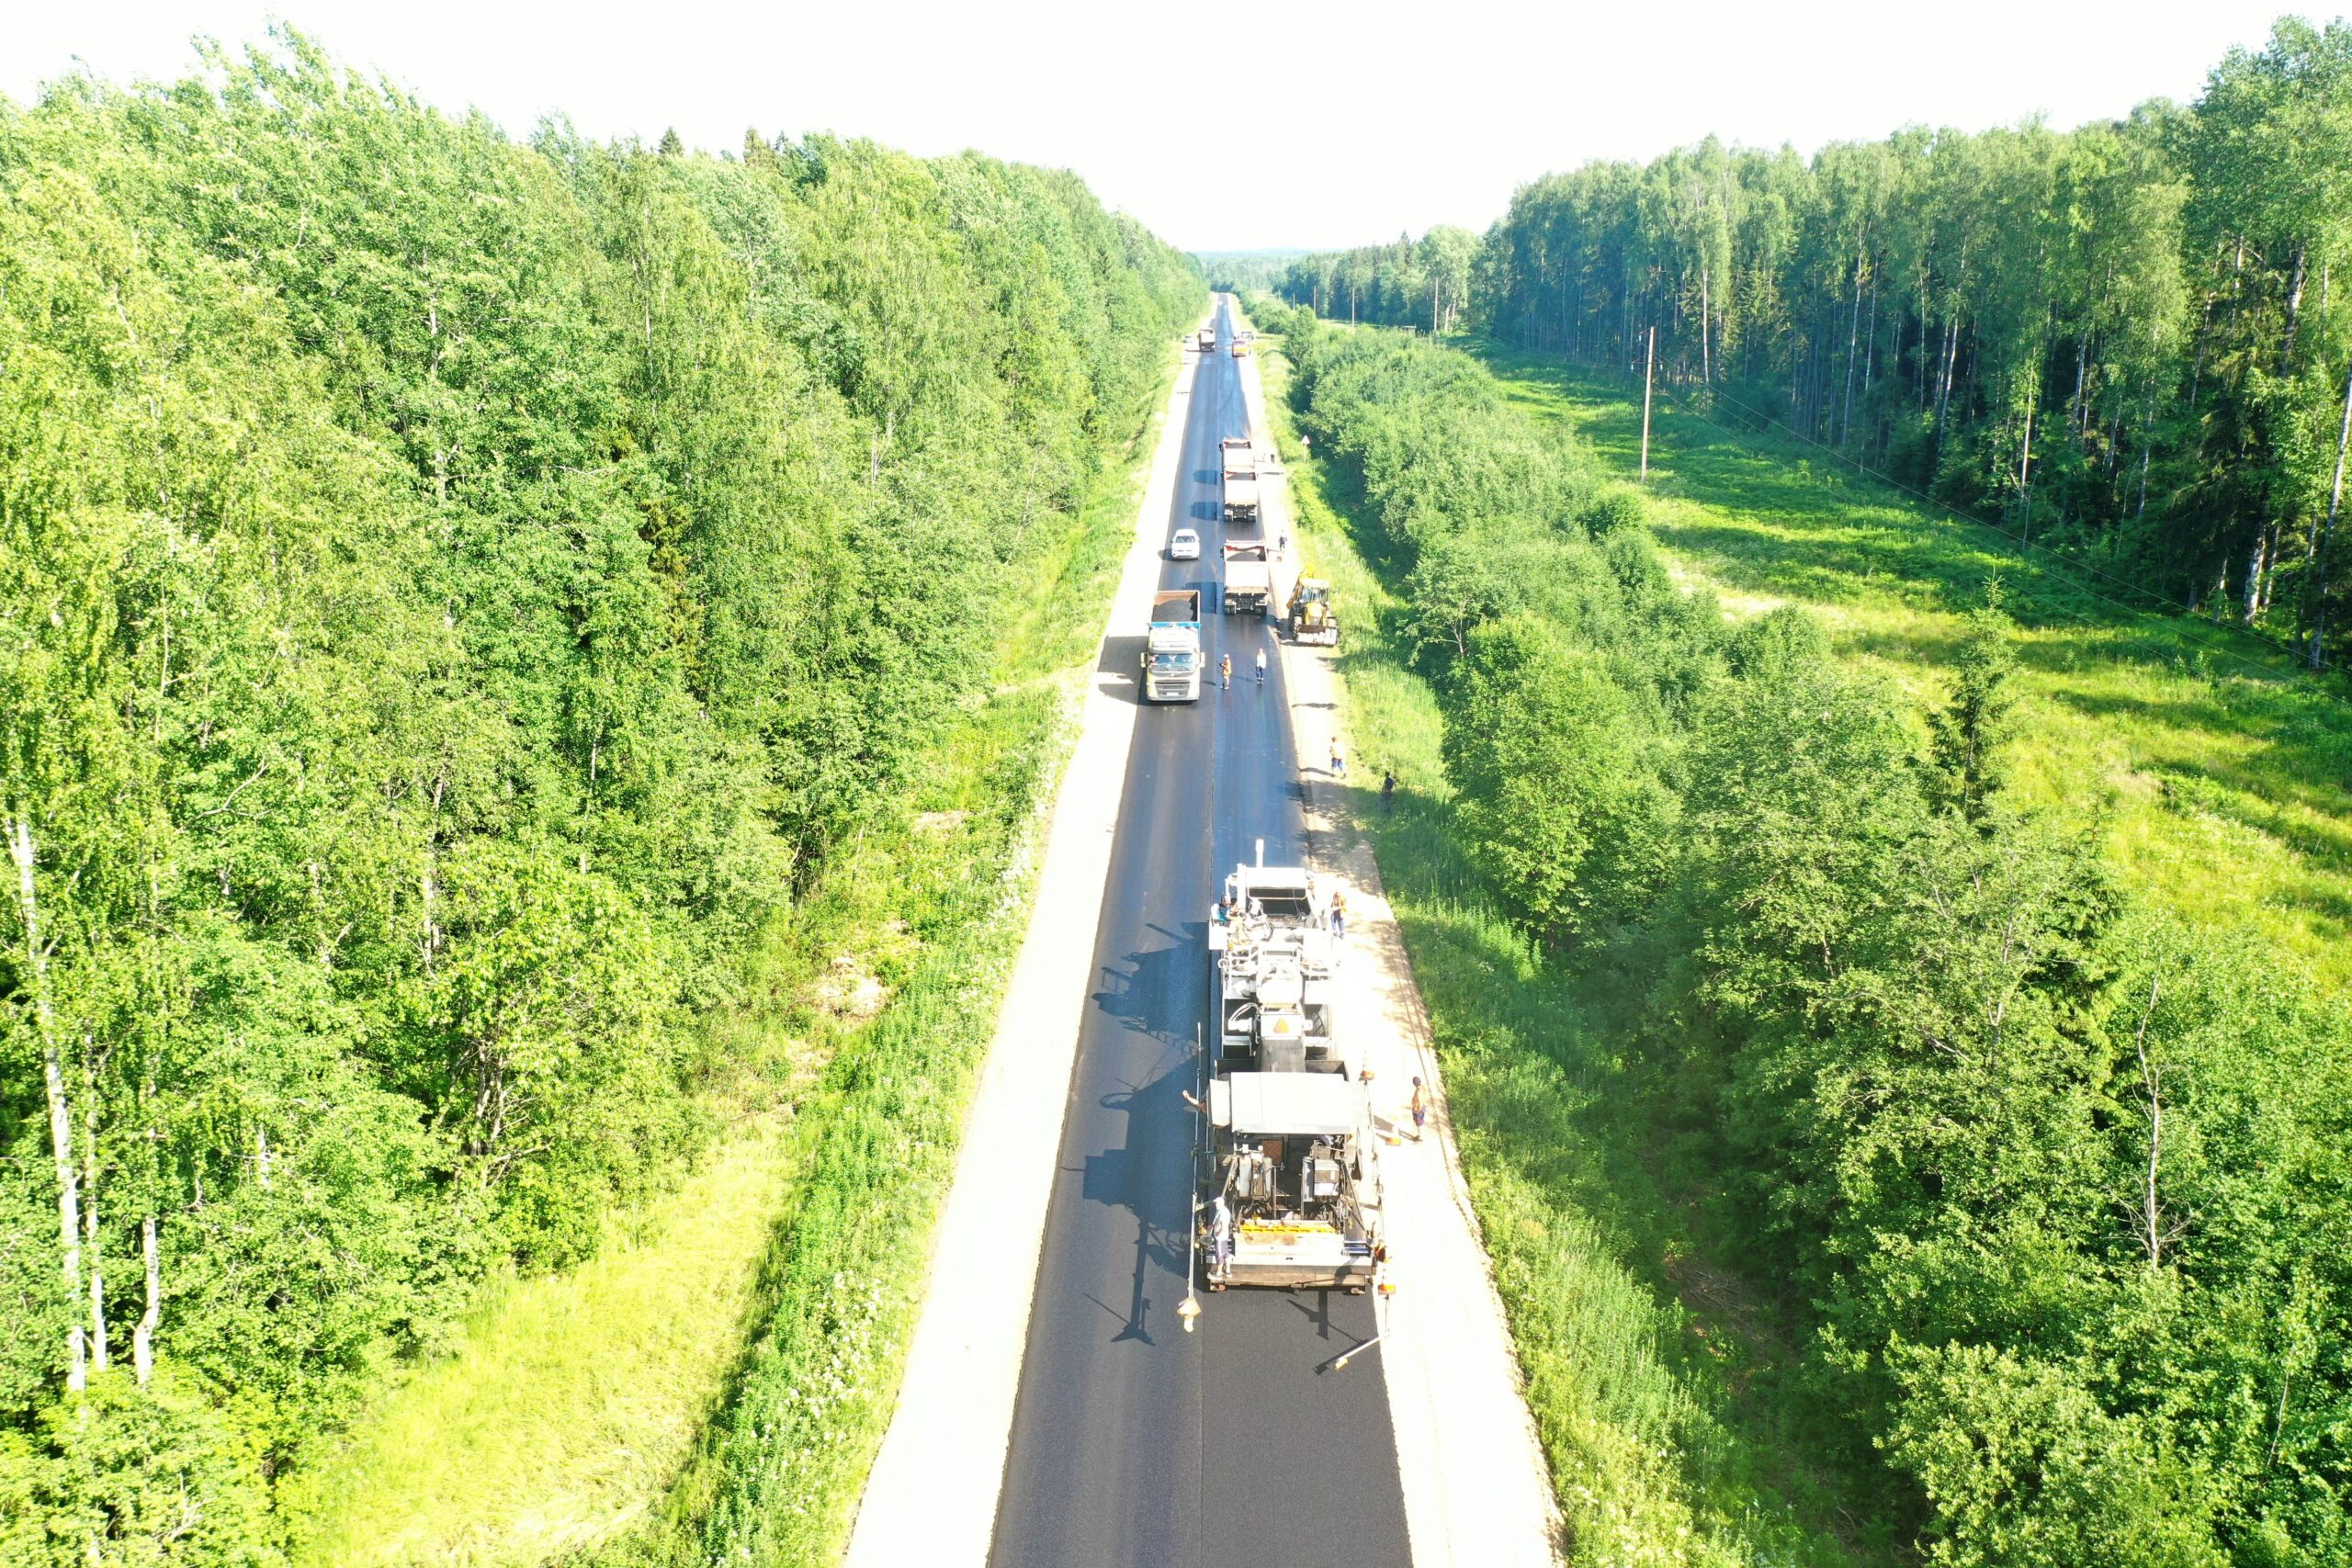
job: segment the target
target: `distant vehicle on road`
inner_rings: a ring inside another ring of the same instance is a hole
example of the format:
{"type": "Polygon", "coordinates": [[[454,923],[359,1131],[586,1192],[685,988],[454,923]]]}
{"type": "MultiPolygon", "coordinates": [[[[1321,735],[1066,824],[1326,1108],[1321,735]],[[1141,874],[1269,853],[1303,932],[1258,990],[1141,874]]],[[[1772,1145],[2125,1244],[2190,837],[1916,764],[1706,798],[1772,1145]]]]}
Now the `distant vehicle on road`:
{"type": "Polygon", "coordinates": [[[1201,540],[1196,531],[1190,528],[1180,528],[1171,535],[1168,550],[1169,558],[1178,560],[1199,559],[1201,553],[1201,540]]]}
{"type": "Polygon", "coordinates": [[[1199,330],[1196,339],[1199,352],[1205,354],[1214,353],[1216,345],[1216,335],[1214,328],[1204,328],[1199,330]]]}
{"type": "Polygon", "coordinates": [[[1231,351],[1233,356],[1238,358],[1247,356],[1250,352],[1250,343],[1245,339],[1238,338],[1233,344],[1231,351]]]}

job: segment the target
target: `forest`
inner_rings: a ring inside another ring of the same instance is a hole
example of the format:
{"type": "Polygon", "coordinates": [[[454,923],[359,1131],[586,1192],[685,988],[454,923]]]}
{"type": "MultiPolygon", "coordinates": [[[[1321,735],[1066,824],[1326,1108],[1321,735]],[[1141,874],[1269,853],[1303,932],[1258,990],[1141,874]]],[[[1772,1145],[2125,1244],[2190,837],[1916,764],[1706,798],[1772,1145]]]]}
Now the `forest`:
{"type": "MultiPolygon", "coordinates": [[[[571,1265],[598,1247],[607,1214],[672,1179],[710,1133],[712,1099],[769,1066],[729,1051],[728,1021],[779,986],[776,932],[842,851],[889,814],[944,728],[988,696],[1004,598],[1069,539],[1072,518],[1142,427],[1177,333],[1204,303],[1198,269],[1067,174],[827,138],[745,141],[727,155],[590,141],[552,118],[523,141],[345,70],[292,32],[243,53],[212,49],[187,80],[125,87],[77,76],[0,110],[0,760],[10,891],[0,917],[0,1561],[271,1563],[287,1547],[277,1489],[321,1455],[384,1372],[430,1353],[490,1280],[571,1265]]],[[[997,898],[991,866],[963,903],[997,898]]]]}
{"type": "Polygon", "coordinates": [[[2095,565],[2138,599],[2233,620],[2297,647],[2314,667],[2340,656],[2352,583],[2339,531],[2352,412],[2352,288],[2335,293],[2334,262],[2352,259],[2352,27],[2284,20],[2261,50],[2232,51],[2191,105],[2151,100],[2122,119],[2064,130],[2036,122],[1977,133],[1911,126],[1879,142],[1831,144],[1812,156],[1705,141],[1645,163],[1596,163],[1526,184],[1483,239],[1453,231],[1293,262],[1279,294],[1334,319],[1478,333],[1640,375],[1655,360],[1659,381],[1723,420],[1783,427],[1829,453],[2095,565]]]}
{"type": "MultiPolygon", "coordinates": [[[[1527,413],[1469,355],[1419,337],[1325,325],[1306,307],[1261,312],[1294,367],[1289,402],[1363,577],[1341,579],[1378,605],[1352,657],[1358,754],[1401,775],[1405,804],[1367,817],[1434,1017],[1473,1181],[1578,1561],[1928,1562],[1953,1568],[2338,1563],[2352,1555],[2352,1018],[2340,993],[2252,938],[2188,921],[2116,878],[2092,836],[2019,800],[2005,781],[2018,733],[2016,622],[2033,604],[1991,583],[1927,702],[1834,655],[1822,621],[1798,605],[1727,616],[1710,592],[1677,583],[1649,533],[1645,496],[1608,478],[1574,436],[1527,413]]],[[[1336,549],[1310,502],[1301,533],[1310,553],[1336,549]]]]}

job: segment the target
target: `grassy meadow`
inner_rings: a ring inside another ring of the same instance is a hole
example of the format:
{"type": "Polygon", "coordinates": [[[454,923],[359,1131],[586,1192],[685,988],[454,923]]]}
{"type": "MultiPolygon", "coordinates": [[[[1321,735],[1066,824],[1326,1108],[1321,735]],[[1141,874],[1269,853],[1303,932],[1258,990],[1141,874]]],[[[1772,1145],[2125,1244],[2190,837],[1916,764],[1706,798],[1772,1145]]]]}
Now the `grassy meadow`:
{"type": "MultiPolygon", "coordinates": [[[[2107,595],[2095,566],[2063,562],[1838,467],[1793,443],[1726,431],[1659,398],[1652,413],[1651,528],[1690,581],[1709,584],[1735,615],[1802,603],[1822,617],[1844,656],[1889,674],[1923,705],[1942,700],[1946,668],[1963,620],[1997,578],[2004,604],[2019,622],[2020,704],[2012,788],[2024,803],[2070,818],[2097,832],[2119,872],[2155,900],[2211,924],[2253,930],[2335,984],[2352,980],[2352,717],[2340,682],[2315,683],[2269,644],[2204,619],[2142,611],[2107,595]]],[[[1523,407],[1569,423],[1608,464],[1630,479],[1639,468],[1640,389],[1610,374],[1487,343],[1473,349],[1523,407]]]]}

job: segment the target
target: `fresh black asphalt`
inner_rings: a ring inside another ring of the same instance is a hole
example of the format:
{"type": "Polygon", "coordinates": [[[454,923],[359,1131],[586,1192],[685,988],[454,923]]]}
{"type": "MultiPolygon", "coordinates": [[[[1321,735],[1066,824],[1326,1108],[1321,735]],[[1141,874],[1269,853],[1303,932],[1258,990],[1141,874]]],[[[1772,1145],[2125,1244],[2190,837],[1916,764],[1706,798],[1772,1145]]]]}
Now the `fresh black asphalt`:
{"type": "MultiPolygon", "coordinates": [[[[1337,1372],[1321,1369],[1374,1333],[1370,1298],[1311,1292],[1202,1292],[1203,1318],[1188,1336],[1176,1311],[1187,1292],[1187,1229],[1196,1118],[1181,1096],[1195,1080],[1194,1039],[1207,1005],[1204,919],[1223,874],[1263,837],[1269,863],[1297,863],[1305,850],[1299,778],[1272,623],[1207,610],[1203,628],[1209,675],[1199,705],[1145,705],[1137,720],[1096,940],[1095,988],[1081,1026],[992,1546],[991,1568],[1401,1568],[1408,1560],[1391,1421],[1376,1348],[1337,1372]],[[1215,685],[1219,653],[1233,654],[1233,688],[1215,685]],[[1261,646],[1271,664],[1262,690],[1251,671],[1261,646]]],[[[1222,526],[1217,514],[1219,439],[1249,429],[1228,312],[1221,305],[1219,348],[1197,370],[1170,529],[1190,524],[1204,541],[1201,562],[1162,562],[1161,588],[1200,587],[1210,608],[1222,526]]],[[[1133,676],[1140,640],[1112,638],[1102,668],[1133,676]]]]}

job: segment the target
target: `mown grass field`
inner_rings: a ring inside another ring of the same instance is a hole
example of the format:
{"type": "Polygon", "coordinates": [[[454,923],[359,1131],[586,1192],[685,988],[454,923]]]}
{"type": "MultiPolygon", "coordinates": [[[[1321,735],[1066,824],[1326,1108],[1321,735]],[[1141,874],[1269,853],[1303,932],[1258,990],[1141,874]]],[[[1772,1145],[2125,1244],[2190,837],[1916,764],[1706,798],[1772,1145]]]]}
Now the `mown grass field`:
{"type": "Polygon", "coordinates": [[[1270,414],[1289,473],[1295,522],[1307,570],[1332,580],[1347,632],[1338,664],[1358,777],[1374,780],[1391,768],[1400,782],[1395,808],[1383,811],[1372,786],[1356,792],[1356,820],[1371,837],[1432,1023],[1463,1156],[1576,1558],[1589,1562],[1841,1565],[1885,1555],[1854,1529],[1837,1465],[1818,1451],[1802,1404],[1781,1385],[1792,1357],[1739,1282],[1706,1265],[1695,1237],[1697,1217],[1659,1184],[1648,1128],[1625,1116],[1619,1066],[1584,998],[1558,973],[1547,973],[1514,929],[1490,905],[1450,831],[1437,699],[1388,631],[1400,603],[1385,586],[1378,533],[1363,525],[1347,473],[1299,448],[1284,394],[1288,368],[1275,339],[1261,337],[1270,414]]]}
{"type": "Polygon", "coordinates": [[[1028,853],[1072,733],[1069,722],[1127,544],[1159,424],[1156,414],[1078,518],[1035,562],[994,656],[995,688],[944,733],[893,817],[859,838],[771,937],[746,1008],[710,1022],[709,1109],[727,1129],[671,1192],[614,1221],[607,1247],[576,1270],[512,1282],[475,1313],[446,1355],[388,1385],[334,1467],[302,1482],[307,1565],[532,1564],[582,1552],[619,1562],[692,1560],[716,1509],[727,1540],[756,1545],[759,1561],[828,1559],[836,1553],[896,1398],[899,1364],[921,1303],[931,1225],[951,1174],[963,1111],[1026,919],[1028,853]],[[811,1442],[769,1442],[787,1427],[811,1442]]]}
{"type": "MultiPolygon", "coordinates": [[[[2018,618],[2023,698],[2013,751],[2017,797],[2096,830],[2121,876],[2156,900],[2202,922],[2253,930],[2335,984],[2352,981],[2352,719],[2340,682],[2314,682],[2269,645],[2211,621],[2143,613],[2107,596],[2093,570],[2052,563],[1998,535],[1830,466],[1792,444],[1724,431],[1659,399],[1654,412],[1650,459],[1654,532],[1690,581],[1710,584],[1734,614],[1799,602],[1820,615],[1845,656],[1893,676],[1923,705],[1942,700],[1946,667],[1963,616],[1999,579],[2006,606],[2018,618]]],[[[1631,479],[1639,466],[1640,389],[1609,375],[1489,343],[1471,346],[1523,407],[1571,424],[1607,463],[1631,479]]]]}

